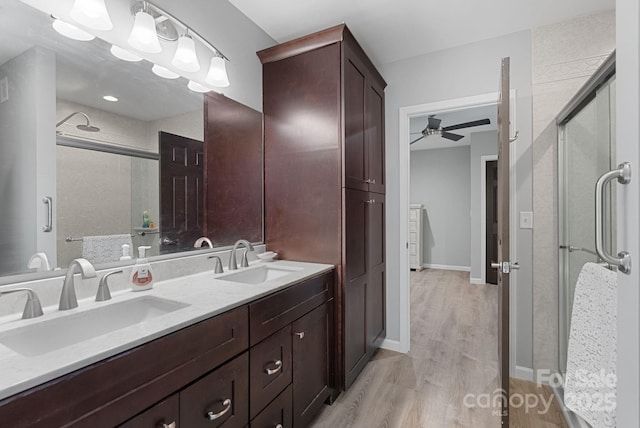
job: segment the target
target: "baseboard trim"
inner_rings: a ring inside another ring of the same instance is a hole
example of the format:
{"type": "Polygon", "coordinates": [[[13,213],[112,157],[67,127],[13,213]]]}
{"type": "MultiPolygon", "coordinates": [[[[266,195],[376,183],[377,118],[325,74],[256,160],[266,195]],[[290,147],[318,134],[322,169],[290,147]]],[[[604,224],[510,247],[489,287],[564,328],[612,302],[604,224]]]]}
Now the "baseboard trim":
{"type": "Polygon", "coordinates": [[[515,378],[532,382],[534,381],[534,370],[531,368],[516,365],[515,373],[510,375],[515,378]]]}
{"type": "Polygon", "coordinates": [[[387,339],[385,338],[381,344],[380,347],[381,348],[401,353],[408,353],[409,351],[409,346],[404,346],[401,342],[397,340],[387,339]]]}
{"type": "Polygon", "coordinates": [[[473,284],[485,284],[485,282],[481,279],[483,278],[470,278],[470,283],[473,284]]]}
{"type": "Polygon", "coordinates": [[[426,264],[426,263],[422,265],[424,268],[437,269],[448,270],[457,271],[470,272],[470,267],[468,266],[443,265],[441,264],[426,264]]]}

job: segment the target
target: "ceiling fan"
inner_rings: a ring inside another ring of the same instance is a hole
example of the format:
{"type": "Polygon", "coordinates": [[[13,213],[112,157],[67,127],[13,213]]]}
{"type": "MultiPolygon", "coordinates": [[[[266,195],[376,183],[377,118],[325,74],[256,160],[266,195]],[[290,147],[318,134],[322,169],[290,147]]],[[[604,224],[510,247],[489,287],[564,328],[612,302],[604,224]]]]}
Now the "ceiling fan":
{"type": "Polygon", "coordinates": [[[420,132],[411,134],[421,134],[421,136],[409,143],[412,144],[430,135],[434,135],[439,134],[443,138],[454,141],[458,141],[465,136],[453,133],[447,131],[449,131],[478,126],[490,124],[491,122],[489,118],[470,122],[462,123],[444,127],[440,127],[441,119],[436,119],[434,114],[428,117],[428,125],[420,132]]]}

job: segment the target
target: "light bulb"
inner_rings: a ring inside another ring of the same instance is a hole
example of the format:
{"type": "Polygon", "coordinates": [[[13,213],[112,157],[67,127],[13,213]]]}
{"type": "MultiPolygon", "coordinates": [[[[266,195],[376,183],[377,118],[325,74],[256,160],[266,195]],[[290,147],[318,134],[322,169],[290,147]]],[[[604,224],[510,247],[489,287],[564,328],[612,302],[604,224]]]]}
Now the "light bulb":
{"type": "Polygon", "coordinates": [[[85,26],[96,30],[105,31],[113,29],[113,24],[108,13],[104,0],[75,0],[70,11],[70,16],[77,22],[85,26]]]}
{"type": "Polygon", "coordinates": [[[155,20],[151,15],[143,11],[139,11],[135,15],[134,25],[127,42],[134,48],[142,52],[155,53],[161,52],[161,48],[156,30],[155,20]]]}
{"type": "Polygon", "coordinates": [[[161,77],[168,79],[175,79],[179,77],[180,77],[180,75],[164,67],[154,64],[152,68],[152,72],[158,76],[161,77]]]}
{"type": "Polygon", "coordinates": [[[201,93],[205,93],[210,91],[211,89],[194,81],[190,80],[189,79],[188,85],[187,85],[189,89],[195,92],[201,93]]]}
{"type": "Polygon", "coordinates": [[[178,69],[188,72],[197,72],[200,68],[195,49],[195,44],[192,38],[188,35],[181,35],[178,41],[178,44],[172,63],[178,69]]]}
{"type": "Polygon", "coordinates": [[[209,70],[206,79],[207,83],[217,87],[227,87],[230,85],[227,74],[226,69],[226,63],[223,58],[218,56],[214,56],[211,60],[209,70]]]}
{"type": "Polygon", "coordinates": [[[130,62],[138,62],[144,59],[134,54],[127,50],[115,45],[112,45],[110,52],[116,57],[122,60],[130,62]]]}
{"type": "Polygon", "coordinates": [[[55,17],[52,25],[55,31],[62,35],[71,39],[82,41],[88,41],[93,40],[95,36],[73,25],[63,21],[55,17]]]}

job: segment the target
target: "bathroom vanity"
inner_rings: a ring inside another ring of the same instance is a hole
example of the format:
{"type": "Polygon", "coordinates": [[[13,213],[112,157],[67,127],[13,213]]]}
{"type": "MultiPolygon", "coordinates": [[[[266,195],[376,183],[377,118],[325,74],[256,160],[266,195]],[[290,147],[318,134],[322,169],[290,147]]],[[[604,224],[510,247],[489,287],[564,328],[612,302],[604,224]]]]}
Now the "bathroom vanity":
{"type": "MultiPolygon", "coordinates": [[[[283,261],[258,264],[239,270],[216,275],[207,272],[158,283],[154,289],[143,293],[123,292],[114,297],[112,306],[152,299],[167,305],[171,302],[182,304],[160,315],[133,325],[38,355],[43,350],[25,349],[7,342],[8,330],[0,330],[0,358],[8,372],[0,380],[0,418],[4,426],[19,427],[51,426],[90,427],[244,427],[305,426],[332,393],[333,367],[329,352],[333,347],[332,332],[334,284],[334,266],[283,261]]],[[[90,308],[73,314],[50,314],[53,319],[15,321],[28,327],[37,323],[56,322],[65,317],[80,317],[104,308],[90,308]]]]}

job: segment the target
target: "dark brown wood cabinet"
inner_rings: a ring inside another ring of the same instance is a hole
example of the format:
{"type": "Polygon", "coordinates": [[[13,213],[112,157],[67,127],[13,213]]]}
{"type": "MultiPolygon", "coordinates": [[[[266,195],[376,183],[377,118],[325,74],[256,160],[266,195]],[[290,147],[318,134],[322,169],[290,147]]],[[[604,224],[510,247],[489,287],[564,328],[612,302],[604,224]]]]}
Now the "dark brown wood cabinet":
{"type": "Polygon", "coordinates": [[[385,295],[384,200],[385,184],[384,95],[385,82],[344,24],[257,52],[263,64],[263,97],[265,160],[265,238],[268,248],[285,259],[336,264],[335,346],[336,384],[348,388],[379,346],[385,334],[385,295]]]}
{"type": "Polygon", "coordinates": [[[252,417],[251,426],[305,426],[331,394],[332,367],[329,355],[331,345],[334,271],[330,271],[299,282],[248,304],[221,314],[0,401],[0,418],[3,426],[18,428],[49,426],[108,428],[119,426],[126,428],[148,428],[247,427],[252,417]],[[297,422],[294,421],[294,405],[297,410],[297,422]]]}

